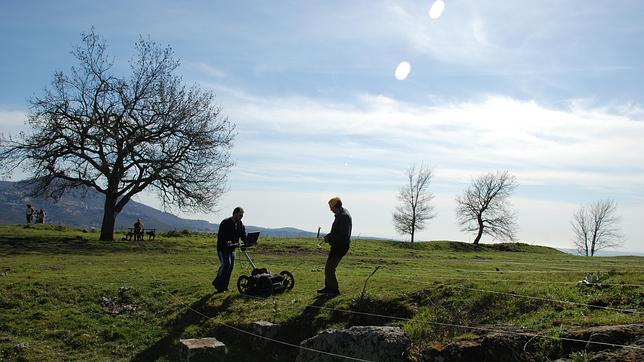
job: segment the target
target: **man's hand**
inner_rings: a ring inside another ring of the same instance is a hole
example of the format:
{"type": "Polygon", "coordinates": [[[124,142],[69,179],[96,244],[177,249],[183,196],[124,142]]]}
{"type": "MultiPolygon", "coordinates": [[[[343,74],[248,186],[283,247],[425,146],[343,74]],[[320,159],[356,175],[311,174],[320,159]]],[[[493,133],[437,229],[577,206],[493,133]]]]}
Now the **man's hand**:
{"type": "Polygon", "coordinates": [[[328,234],[324,236],[324,241],[329,244],[331,245],[332,243],[332,239],[330,235],[331,234],[328,234]]]}

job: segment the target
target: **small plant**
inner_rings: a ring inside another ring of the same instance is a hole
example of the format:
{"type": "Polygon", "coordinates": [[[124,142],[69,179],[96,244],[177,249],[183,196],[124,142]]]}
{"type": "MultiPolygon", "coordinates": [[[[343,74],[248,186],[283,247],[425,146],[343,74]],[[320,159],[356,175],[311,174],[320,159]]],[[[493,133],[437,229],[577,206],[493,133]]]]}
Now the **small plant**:
{"type": "Polygon", "coordinates": [[[139,304],[135,303],[135,299],[140,295],[133,288],[127,287],[119,287],[118,294],[116,297],[102,296],[100,302],[101,305],[106,312],[111,315],[129,314],[132,315],[137,313],[141,307],[139,304]]]}
{"type": "Polygon", "coordinates": [[[605,282],[609,277],[609,275],[605,273],[595,272],[597,273],[587,273],[579,282],[579,284],[584,285],[600,287],[602,286],[602,282],[605,282]]]}
{"type": "Polygon", "coordinates": [[[366,297],[366,292],[367,284],[369,280],[369,279],[383,266],[380,265],[376,266],[372,273],[367,277],[364,284],[363,289],[360,295],[359,299],[364,299],[365,295],[366,297]]]}
{"type": "Polygon", "coordinates": [[[585,350],[581,351],[578,351],[571,354],[570,357],[572,362],[586,362],[591,360],[593,353],[585,350]]]}

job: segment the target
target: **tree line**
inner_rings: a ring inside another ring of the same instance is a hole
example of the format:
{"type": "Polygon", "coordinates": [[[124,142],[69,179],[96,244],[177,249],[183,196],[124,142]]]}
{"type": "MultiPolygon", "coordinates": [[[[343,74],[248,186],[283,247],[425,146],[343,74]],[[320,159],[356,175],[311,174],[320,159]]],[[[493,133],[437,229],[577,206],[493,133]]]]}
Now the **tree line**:
{"type": "MultiPolygon", "coordinates": [[[[462,231],[476,234],[473,243],[477,246],[484,234],[491,236],[495,239],[515,241],[517,228],[516,215],[513,211],[509,200],[511,195],[518,186],[516,178],[507,171],[496,171],[476,177],[462,195],[456,197],[456,217],[462,231]]],[[[609,199],[604,199],[582,206],[575,212],[571,221],[573,232],[573,243],[580,255],[593,256],[598,250],[620,246],[623,238],[619,228],[619,220],[616,201],[609,199]]],[[[414,164],[405,172],[405,182],[398,194],[399,204],[393,213],[393,223],[396,231],[403,235],[409,235],[413,244],[416,233],[426,228],[427,222],[438,216],[432,203],[434,196],[430,189],[433,172],[431,168],[422,164],[417,168],[414,164]]]]}

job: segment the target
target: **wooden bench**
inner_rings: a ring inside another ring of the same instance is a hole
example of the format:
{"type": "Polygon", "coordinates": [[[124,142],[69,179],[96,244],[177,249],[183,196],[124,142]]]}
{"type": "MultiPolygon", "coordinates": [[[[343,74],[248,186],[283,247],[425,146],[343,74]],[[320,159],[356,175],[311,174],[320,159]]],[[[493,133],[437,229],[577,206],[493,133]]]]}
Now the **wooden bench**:
{"type": "Polygon", "coordinates": [[[154,228],[145,228],[140,230],[140,232],[136,233],[135,232],[134,228],[128,228],[128,232],[124,238],[124,240],[130,240],[135,239],[133,240],[138,241],[143,240],[145,235],[149,236],[148,237],[148,240],[155,240],[156,233],[156,229],[154,228]]]}

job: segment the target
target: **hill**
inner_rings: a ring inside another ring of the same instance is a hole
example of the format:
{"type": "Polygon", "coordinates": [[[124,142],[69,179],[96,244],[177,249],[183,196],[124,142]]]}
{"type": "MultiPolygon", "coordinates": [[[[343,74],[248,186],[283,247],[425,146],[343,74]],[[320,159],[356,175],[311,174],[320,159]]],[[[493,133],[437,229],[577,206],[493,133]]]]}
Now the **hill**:
{"type": "MultiPolygon", "coordinates": [[[[89,229],[100,228],[103,215],[103,208],[104,196],[91,188],[81,188],[69,191],[56,201],[40,197],[35,198],[29,197],[30,189],[27,181],[12,182],[6,181],[0,181],[0,224],[25,224],[25,204],[30,203],[35,207],[44,209],[47,216],[47,223],[66,225],[89,229]]],[[[184,219],[170,213],[159,210],[135,201],[130,201],[116,219],[116,230],[124,230],[131,227],[138,217],[144,220],[146,227],[155,228],[161,232],[171,230],[183,230],[209,232],[214,232],[218,231],[218,225],[207,221],[201,220],[184,219]]],[[[289,227],[274,229],[248,225],[247,229],[261,231],[263,235],[285,237],[310,237],[316,235],[311,232],[289,227]]]]}
{"type": "MultiPolygon", "coordinates": [[[[609,257],[587,258],[569,255],[551,248],[516,243],[474,246],[468,243],[445,241],[412,244],[378,240],[353,240],[349,254],[341,261],[337,272],[342,294],[334,298],[319,296],[315,292],[323,283],[327,247],[318,247],[316,239],[263,238],[257,247],[248,250],[256,265],[277,272],[288,269],[295,277],[295,287],[290,291],[265,298],[241,295],[235,288],[236,279],[250,273],[249,265],[240,257],[231,277],[231,292],[213,294],[211,282],[218,265],[211,234],[179,233],[175,238],[163,234],[155,241],[99,242],[97,233],[54,225],[0,225],[0,360],[178,360],[179,339],[214,337],[226,343],[225,361],[295,361],[301,341],[329,328],[340,329],[356,326],[385,326],[402,328],[411,345],[399,361],[464,360],[490,361],[509,360],[541,361],[562,358],[578,360],[642,360],[644,349],[641,316],[644,311],[644,260],[640,257],[609,257]],[[262,320],[278,324],[270,342],[253,337],[252,322],[262,320]],[[583,279],[600,283],[578,283],[583,279]]],[[[344,356],[363,358],[359,349],[343,351],[344,356]]]]}

